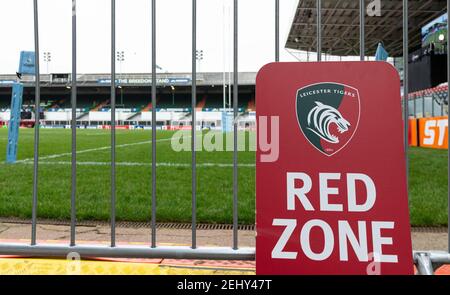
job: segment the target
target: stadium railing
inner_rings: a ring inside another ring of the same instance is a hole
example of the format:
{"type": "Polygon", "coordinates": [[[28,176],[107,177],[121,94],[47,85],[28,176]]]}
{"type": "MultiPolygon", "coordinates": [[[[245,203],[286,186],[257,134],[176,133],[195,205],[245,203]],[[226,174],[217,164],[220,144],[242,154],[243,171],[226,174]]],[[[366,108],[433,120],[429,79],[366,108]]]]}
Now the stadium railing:
{"type": "MultiPolygon", "coordinates": [[[[224,259],[255,260],[255,248],[240,248],[238,241],[238,177],[237,137],[238,125],[236,120],[233,127],[234,139],[233,166],[233,239],[231,247],[197,247],[197,207],[196,144],[195,128],[192,128],[192,222],[191,247],[157,246],[156,239],[157,234],[156,226],[156,124],[152,124],[152,197],[150,246],[116,246],[116,231],[116,156],[115,152],[116,142],[115,132],[116,86],[115,53],[116,46],[115,33],[115,0],[111,0],[111,188],[111,237],[109,246],[76,244],[76,162],[76,138],[77,75],[76,64],[77,55],[76,46],[76,0],[72,0],[72,79],[71,83],[72,127],[72,175],[70,243],[66,245],[37,244],[36,234],[37,220],[39,144],[39,128],[35,128],[33,179],[32,225],[31,234],[31,244],[0,244],[0,254],[11,255],[66,257],[70,253],[76,252],[82,257],[174,258],[187,259],[224,259]]],[[[426,251],[412,253],[419,274],[433,274],[435,268],[442,264],[450,264],[450,252],[443,252],[426,251]]],[[[237,119],[238,112],[238,0],[233,1],[233,116],[237,119]]],[[[195,109],[197,104],[196,97],[196,78],[197,0],[192,0],[192,85],[191,108],[195,109]]],[[[151,0],[152,16],[152,81],[151,85],[152,105],[157,107],[156,94],[156,0],[151,0]]],[[[408,98],[408,0],[403,0],[403,21],[404,97],[408,98]]],[[[365,60],[365,0],[360,0],[359,4],[360,26],[360,57],[361,61],[365,60]]],[[[321,62],[322,50],[322,23],[321,19],[322,5],[322,0],[316,0],[317,26],[317,60],[321,62]]],[[[280,14],[280,0],[274,0],[275,6],[275,61],[279,62],[280,14]]],[[[35,54],[39,57],[38,6],[38,0],[33,0],[34,8],[34,36],[35,54]]],[[[408,148],[408,99],[403,99],[404,119],[404,138],[406,157],[408,148]]],[[[40,91],[39,58],[37,58],[35,69],[35,104],[40,106],[40,91]]],[[[35,108],[36,113],[35,127],[39,127],[39,109],[35,108]]],[[[156,108],[152,107],[152,122],[156,122],[156,108]]],[[[191,112],[192,122],[196,122],[196,112],[191,112]]],[[[448,71],[450,74],[450,58],[448,58],[448,71]]],[[[447,0],[447,7],[450,7],[450,0],[447,0]]],[[[449,251],[450,251],[450,234],[449,236],[449,251]]],[[[449,41],[450,32],[447,31],[449,41]]],[[[450,56],[450,49],[447,54],[450,56]]]]}

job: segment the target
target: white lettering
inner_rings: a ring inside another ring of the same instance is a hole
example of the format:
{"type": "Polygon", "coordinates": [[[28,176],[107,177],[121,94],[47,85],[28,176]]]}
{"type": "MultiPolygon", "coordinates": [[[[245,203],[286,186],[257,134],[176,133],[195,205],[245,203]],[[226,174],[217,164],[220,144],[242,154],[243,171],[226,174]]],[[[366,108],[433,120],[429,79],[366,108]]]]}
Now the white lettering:
{"type": "Polygon", "coordinates": [[[424,131],[425,138],[424,139],[424,145],[433,145],[435,141],[435,131],[436,130],[432,129],[436,127],[436,120],[429,120],[425,122],[424,131]]]}
{"type": "Polygon", "coordinates": [[[342,212],[343,210],[343,205],[341,204],[330,204],[329,201],[329,195],[336,195],[339,193],[338,188],[334,188],[328,187],[328,180],[339,180],[341,175],[340,173],[320,173],[319,176],[320,198],[320,210],[323,211],[333,211],[342,212]]]}
{"type": "Polygon", "coordinates": [[[347,184],[348,204],[348,208],[349,212],[366,212],[370,210],[374,206],[376,198],[376,188],[374,183],[370,177],[364,174],[349,173],[347,176],[347,184]],[[367,193],[366,196],[366,203],[358,205],[356,201],[356,180],[362,181],[365,185],[367,193]]]}
{"type": "Polygon", "coordinates": [[[397,255],[387,255],[383,254],[382,249],[382,245],[392,245],[393,241],[391,237],[381,237],[381,229],[393,229],[395,224],[392,222],[381,222],[373,221],[372,224],[373,252],[379,254],[374,257],[374,262],[382,262],[397,263],[398,259],[397,255]]]}
{"type": "Polygon", "coordinates": [[[303,173],[287,173],[287,210],[295,210],[295,197],[297,197],[300,201],[306,211],[314,211],[313,207],[306,195],[310,191],[312,187],[312,180],[307,174],[303,173]],[[300,188],[295,188],[295,180],[300,180],[303,182],[303,186],[300,188]]]}
{"type": "Polygon", "coordinates": [[[274,219],[272,225],[275,226],[284,226],[286,227],[277,243],[272,251],[271,257],[277,259],[296,259],[297,255],[297,252],[288,252],[283,250],[291,236],[296,227],[297,223],[296,219],[274,219]]]}
{"type": "Polygon", "coordinates": [[[300,237],[300,241],[301,247],[306,256],[312,260],[318,261],[322,261],[328,258],[332,253],[334,246],[334,238],[333,233],[331,228],[325,221],[321,220],[314,219],[305,223],[301,231],[300,237]],[[322,229],[324,236],[324,248],[321,253],[316,253],[312,251],[310,243],[310,232],[313,227],[318,227],[322,229]]]}
{"type": "Polygon", "coordinates": [[[340,256],[340,261],[348,261],[348,253],[347,240],[349,241],[359,261],[368,261],[368,249],[367,242],[366,223],[363,221],[358,221],[358,228],[359,236],[357,239],[348,222],[349,221],[338,221],[339,242],[340,256]]]}

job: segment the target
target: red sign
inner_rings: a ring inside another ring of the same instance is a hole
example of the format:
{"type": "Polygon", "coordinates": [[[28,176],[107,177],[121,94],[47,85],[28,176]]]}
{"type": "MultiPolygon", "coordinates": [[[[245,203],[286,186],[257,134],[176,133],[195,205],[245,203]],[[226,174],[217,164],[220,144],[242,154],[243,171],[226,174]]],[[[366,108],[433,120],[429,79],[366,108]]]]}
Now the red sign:
{"type": "Polygon", "coordinates": [[[257,170],[256,174],[257,216],[256,267],[257,274],[412,274],[413,266],[406,180],[399,76],[395,69],[385,62],[325,62],[321,63],[275,63],[267,65],[258,73],[256,85],[258,130],[257,170]]]}

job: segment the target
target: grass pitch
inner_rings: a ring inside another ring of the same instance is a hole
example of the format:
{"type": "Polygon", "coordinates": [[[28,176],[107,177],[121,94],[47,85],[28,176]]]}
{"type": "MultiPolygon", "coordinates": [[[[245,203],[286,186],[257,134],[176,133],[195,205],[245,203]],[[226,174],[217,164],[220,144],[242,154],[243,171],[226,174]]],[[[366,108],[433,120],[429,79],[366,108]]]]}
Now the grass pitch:
{"type": "MultiPolygon", "coordinates": [[[[141,221],[149,221],[151,213],[151,131],[143,130],[117,130],[116,137],[116,188],[116,220],[141,221]]],[[[110,147],[110,132],[106,130],[77,130],[77,219],[82,220],[108,220],[110,213],[111,156],[110,147]]],[[[38,209],[38,218],[70,219],[71,165],[71,130],[59,129],[40,129],[40,151],[38,209]]],[[[174,132],[157,131],[157,221],[189,222],[191,218],[191,152],[176,152],[172,150],[170,138],[174,132]]],[[[197,187],[198,209],[197,214],[199,222],[218,223],[232,223],[232,179],[233,175],[232,162],[233,152],[223,152],[197,152],[197,163],[198,189],[197,187]]],[[[21,129],[19,137],[18,164],[4,164],[5,160],[7,137],[7,129],[0,129],[0,158],[0,216],[15,216],[30,219],[32,194],[34,129],[21,129]]],[[[240,222],[248,224],[254,222],[255,206],[255,172],[254,168],[255,152],[239,152],[239,192],[239,206],[240,222]]]]}
{"type": "MultiPolygon", "coordinates": [[[[149,221],[151,214],[151,131],[135,130],[117,130],[116,167],[116,214],[118,220],[137,221],[149,221]]],[[[77,130],[77,220],[108,220],[110,213],[110,132],[106,130],[77,130]]],[[[70,219],[71,163],[71,131],[63,129],[40,129],[40,151],[38,213],[38,218],[70,219]]],[[[413,225],[447,225],[447,151],[429,150],[414,148],[411,152],[410,196],[411,221],[413,225]]],[[[191,222],[191,152],[173,152],[171,145],[172,131],[157,131],[157,221],[191,222]]],[[[198,178],[197,197],[198,209],[197,213],[198,221],[202,223],[232,223],[233,175],[233,152],[214,152],[198,151],[197,156],[197,172],[198,178]]],[[[0,216],[30,218],[32,195],[34,129],[21,129],[19,137],[18,164],[5,164],[7,137],[7,129],[0,129],[0,168],[0,216]]],[[[245,224],[254,223],[255,207],[255,153],[251,151],[239,152],[239,222],[245,224]]]]}

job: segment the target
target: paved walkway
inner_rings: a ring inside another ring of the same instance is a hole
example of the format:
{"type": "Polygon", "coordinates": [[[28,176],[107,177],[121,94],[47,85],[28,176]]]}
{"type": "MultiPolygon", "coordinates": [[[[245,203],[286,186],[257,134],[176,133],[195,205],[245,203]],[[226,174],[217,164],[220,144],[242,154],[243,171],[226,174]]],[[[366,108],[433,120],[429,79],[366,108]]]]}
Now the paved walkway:
{"type": "MultiPolygon", "coordinates": [[[[197,244],[200,246],[232,246],[232,230],[197,230],[197,244]]],[[[116,227],[116,242],[132,243],[134,242],[141,243],[149,243],[151,235],[151,229],[140,227],[136,228],[124,227],[116,227]]],[[[81,241],[93,241],[108,244],[110,237],[110,227],[105,225],[99,225],[97,226],[78,226],[76,238],[81,241]]],[[[185,245],[190,243],[191,239],[191,230],[185,229],[157,229],[157,243],[167,243],[185,245]]],[[[70,239],[70,227],[58,225],[37,225],[37,238],[40,240],[49,240],[66,241],[70,239]]],[[[31,228],[31,224],[7,223],[0,223],[0,239],[13,239],[17,240],[30,239],[31,228]]],[[[239,231],[239,244],[243,247],[255,247],[255,231],[239,231]]]]}
{"type": "MultiPolygon", "coordinates": [[[[446,229],[442,228],[421,228],[412,230],[412,241],[414,250],[439,250],[446,251],[448,241],[446,229]]],[[[232,230],[197,230],[198,245],[205,246],[228,246],[232,245],[232,230]]],[[[116,227],[116,238],[118,242],[131,243],[129,242],[147,243],[150,241],[151,229],[143,227],[116,227]]],[[[110,227],[106,225],[99,225],[95,226],[77,226],[77,240],[99,242],[103,242],[107,244],[110,238],[110,227]]],[[[191,231],[188,229],[166,229],[162,228],[157,230],[157,243],[163,243],[180,244],[185,245],[190,243],[191,239],[191,231]]],[[[57,225],[46,225],[38,224],[37,229],[37,237],[41,240],[50,240],[67,241],[70,237],[69,226],[57,225]]],[[[30,238],[31,224],[9,223],[0,223],[0,239],[17,239],[26,240],[30,238]]],[[[241,230],[239,233],[239,245],[245,247],[255,247],[255,232],[248,230],[241,230]]]]}
{"type": "MultiPolygon", "coordinates": [[[[227,275],[250,275],[255,274],[255,261],[223,261],[164,259],[101,259],[94,261],[82,261],[74,263],[66,260],[48,259],[6,258],[0,257],[0,274],[142,274],[191,274],[214,275],[218,274],[227,275]]],[[[0,223],[0,242],[18,242],[29,243],[31,228],[31,224],[11,223],[0,223]]],[[[232,230],[197,230],[197,242],[199,246],[232,246],[232,230]]],[[[116,240],[118,244],[122,243],[149,244],[151,233],[150,228],[136,227],[116,227],[116,240]]],[[[108,245],[110,237],[110,227],[106,225],[96,226],[77,226],[77,240],[81,243],[88,241],[108,245]]],[[[37,229],[38,242],[64,242],[70,239],[70,226],[38,224],[37,229]]],[[[191,242],[191,231],[175,229],[157,229],[157,242],[161,245],[185,245],[191,242]]],[[[239,231],[240,246],[255,247],[255,231],[239,231]]]]}
{"type": "MultiPolygon", "coordinates": [[[[0,257],[0,274],[255,274],[255,261],[222,261],[155,259],[105,259],[93,261],[82,261],[74,263],[66,260],[17,258],[11,259],[0,257]]],[[[412,229],[413,250],[436,250],[447,251],[447,239],[446,229],[412,229]]],[[[16,223],[0,223],[0,243],[10,241],[28,243],[32,225],[16,223]]],[[[232,230],[197,230],[197,242],[199,246],[232,246],[232,230]]],[[[116,227],[116,234],[117,243],[130,244],[128,243],[149,244],[151,229],[143,227],[116,227]]],[[[85,241],[94,242],[107,245],[110,237],[110,228],[106,225],[99,225],[95,226],[77,226],[77,241],[85,241]]],[[[37,231],[37,237],[40,242],[65,242],[69,240],[69,226],[61,225],[48,225],[38,224],[37,231]]],[[[163,229],[157,229],[157,242],[161,245],[166,244],[186,245],[190,243],[192,232],[188,229],[163,229]]],[[[255,247],[255,232],[250,230],[241,230],[239,234],[239,243],[241,247],[255,247]]],[[[444,266],[436,273],[441,274],[450,274],[450,266],[444,266]]]]}

